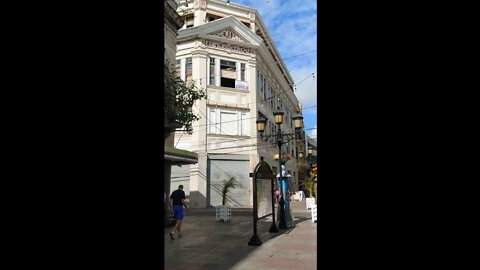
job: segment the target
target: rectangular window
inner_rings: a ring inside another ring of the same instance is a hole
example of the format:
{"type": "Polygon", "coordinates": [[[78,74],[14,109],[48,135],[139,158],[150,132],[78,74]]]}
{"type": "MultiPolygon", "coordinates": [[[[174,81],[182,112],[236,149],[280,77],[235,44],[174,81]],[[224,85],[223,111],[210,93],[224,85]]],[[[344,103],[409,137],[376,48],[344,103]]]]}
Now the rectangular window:
{"type": "Polygon", "coordinates": [[[214,124],[217,124],[216,119],[216,113],[215,109],[209,108],[209,117],[208,121],[209,125],[209,133],[216,133],[216,125],[214,124]]]}
{"type": "Polygon", "coordinates": [[[215,21],[213,20],[221,19],[222,17],[214,15],[207,13],[206,16],[207,21],[210,22],[215,21]]]}
{"type": "Polygon", "coordinates": [[[181,77],[181,60],[176,60],[176,64],[175,68],[177,77],[181,77]]]}
{"type": "Polygon", "coordinates": [[[257,69],[257,81],[256,79],[257,87],[256,86],[257,96],[260,91],[260,73],[257,69]]]}
{"type": "Polygon", "coordinates": [[[293,121],[292,117],[294,116],[292,114],[289,110],[289,119],[288,120],[291,128],[293,128],[293,121]]]}
{"type": "Polygon", "coordinates": [[[220,117],[220,125],[221,133],[224,134],[232,135],[236,135],[238,134],[237,129],[237,115],[236,113],[226,112],[221,112],[220,117]]]}
{"type": "Polygon", "coordinates": [[[247,120],[246,113],[241,113],[241,131],[240,135],[246,136],[247,134],[247,120]]]}
{"type": "Polygon", "coordinates": [[[262,74],[260,74],[260,97],[263,97],[264,95],[264,78],[262,74]]]}
{"type": "Polygon", "coordinates": [[[272,109],[274,106],[275,101],[274,94],[276,92],[274,92],[271,88],[268,94],[268,95],[270,106],[272,109]]]}
{"type": "Polygon", "coordinates": [[[236,62],[231,61],[221,60],[220,66],[221,72],[221,86],[226,87],[235,88],[236,72],[236,62]]]}
{"type": "Polygon", "coordinates": [[[194,26],[194,17],[192,16],[188,16],[190,17],[186,17],[186,23],[185,21],[186,28],[189,28],[194,26]]]}
{"type": "Polygon", "coordinates": [[[241,63],[241,76],[240,80],[243,81],[245,81],[245,69],[246,71],[245,64],[243,63],[241,63]]]}
{"type": "Polygon", "coordinates": [[[209,84],[211,85],[215,85],[215,58],[210,58],[210,68],[209,73],[210,71],[210,77],[209,84]]]}
{"type": "Polygon", "coordinates": [[[285,115],[284,120],[286,126],[289,125],[289,121],[290,117],[289,116],[289,112],[287,111],[285,111],[285,115]]]}
{"type": "Polygon", "coordinates": [[[186,58],[185,75],[186,73],[186,81],[191,81],[192,79],[192,58],[190,57],[188,58],[186,58]]]}
{"type": "Polygon", "coordinates": [[[264,76],[264,82],[263,80],[264,85],[263,98],[265,101],[266,97],[266,93],[268,89],[268,85],[267,80],[264,76]]]}

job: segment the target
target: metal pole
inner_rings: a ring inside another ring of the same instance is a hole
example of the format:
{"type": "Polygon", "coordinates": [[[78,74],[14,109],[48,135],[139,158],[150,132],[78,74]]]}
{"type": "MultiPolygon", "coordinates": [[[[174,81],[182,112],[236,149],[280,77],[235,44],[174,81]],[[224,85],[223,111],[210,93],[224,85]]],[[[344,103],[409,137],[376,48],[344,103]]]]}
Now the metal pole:
{"type": "Polygon", "coordinates": [[[254,210],[253,208],[254,222],[253,226],[254,232],[254,233],[249,242],[248,241],[248,245],[252,246],[260,246],[262,243],[261,239],[258,237],[257,232],[258,211],[257,206],[257,195],[256,180],[256,176],[254,173],[253,178],[253,204],[254,210]]]}
{"type": "Polygon", "coordinates": [[[276,227],[275,214],[275,209],[274,192],[274,182],[273,184],[274,179],[273,178],[271,182],[272,200],[272,224],[269,230],[270,233],[276,233],[278,232],[278,228],[276,227]]]}
{"type": "MultiPolygon", "coordinates": [[[[283,196],[281,196],[279,202],[280,215],[279,228],[282,229],[287,229],[287,227],[285,219],[285,201],[283,196]]],[[[283,184],[282,185],[283,187],[283,184]]]]}
{"type": "Polygon", "coordinates": [[[285,211],[284,207],[285,203],[284,199],[283,186],[284,186],[282,176],[282,167],[281,169],[282,162],[281,151],[282,141],[282,137],[280,125],[278,126],[277,137],[277,144],[279,148],[279,179],[281,184],[280,187],[280,193],[281,197],[279,201],[279,208],[280,212],[279,223],[279,228],[281,229],[285,229],[287,228],[285,220],[285,211]]]}

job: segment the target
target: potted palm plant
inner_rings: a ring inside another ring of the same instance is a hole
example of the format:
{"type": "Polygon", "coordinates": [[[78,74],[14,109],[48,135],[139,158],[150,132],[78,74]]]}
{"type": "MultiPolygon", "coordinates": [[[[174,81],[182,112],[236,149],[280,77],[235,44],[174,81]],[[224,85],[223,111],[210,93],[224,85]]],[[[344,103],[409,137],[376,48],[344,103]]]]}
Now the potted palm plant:
{"type": "Polygon", "coordinates": [[[237,181],[236,181],[235,177],[231,177],[227,180],[224,180],[222,184],[220,184],[222,196],[222,205],[218,205],[216,208],[216,219],[217,221],[221,220],[225,222],[226,221],[230,221],[231,217],[231,207],[230,205],[226,205],[228,193],[230,193],[232,189],[242,185],[237,181]]]}
{"type": "Polygon", "coordinates": [[[317,203],[317,197],[316,180],[317,174],[311,171],[310,171],[307,179],[302,181],[302,183],[305,188],[308,192],[308,195],[306,199],[307,209],[309,209],[309,201],[310,201],[315,204],[317,203]]]}

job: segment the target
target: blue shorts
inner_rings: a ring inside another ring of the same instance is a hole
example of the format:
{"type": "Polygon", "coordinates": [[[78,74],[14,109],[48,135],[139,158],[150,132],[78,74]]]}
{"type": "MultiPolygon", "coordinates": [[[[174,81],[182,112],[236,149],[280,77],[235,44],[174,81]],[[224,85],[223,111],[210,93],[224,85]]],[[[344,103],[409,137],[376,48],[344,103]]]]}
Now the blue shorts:
{"type": "Polygon", "coordinates": [[[174,215],[176,219],[181,221],[182,219],[183,221],[183,205],[173,205],[173,209],[174,215]]]}

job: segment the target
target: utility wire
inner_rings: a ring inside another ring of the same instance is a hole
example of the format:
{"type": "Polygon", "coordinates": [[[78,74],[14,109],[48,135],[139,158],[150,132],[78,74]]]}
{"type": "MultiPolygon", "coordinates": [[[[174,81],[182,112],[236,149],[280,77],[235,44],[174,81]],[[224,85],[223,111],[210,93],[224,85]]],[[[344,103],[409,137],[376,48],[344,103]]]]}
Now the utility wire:
{"type": "MultiPolygon", "coordinates": [[[[236,120],[225,121],[221,123],[224,123],[235,122],[242,121],[242,119],[238,119],[236,120]]],[[[315,106],[305,107],[307,108],[302,108],[302,112],[304,110],[311,109],[315,107],[317,107],[317,105],[313,105],[315,106]]],[[[196,127],[209,126],[212,124],[203,124],[201,125],[197,125],[193,127],[196,127]]],[[[251,117],[243,119],[244,120],[253,119],[258,117],[256,116],[252,117],[251,117]]]]}
{"type": "Polygon", "coordinates": [[[176,148],[184,132],[183,130],[180,135],[178,140],[177,141],[177,142],[174,147],[175,148],[176,148]]]}
{"type": "MultiPolygon", "coordinates": [[[[229,104],[225,103],[209,104],[210,105],[219,105],[224,104],[234,106],[248,106],[249,108],[249,105],[254,104],[261,103],[274,99],[274,98],[279,96],[283,94],[280,92],[278,93],[277,93],[268,98],[264,99],[263,100],[261,96],[260,99],[260,100],[256,102],[252,102],[244,104],[237,104],[239,103],[229,104]]],[[[200,80],[202,79],[193,79],[193,81],[200,80]]],[[[215,85],[211,85],[209,86],[213,86],[215,85]]],[[[250,92],[246,92],[244,93],[248,93],[250,92]]],[[[266,91],[266,90],[267,89],[263,90],[266,91]]],[[[236,89],[235,87],[234,89],[236,89]]],[[[249,89],[248,91],[250,91],[249,89]]],[[[288,99],[287,101],[289,101],[288,99]]]]}
{"type": "Polygon", "coordinates": [[[296,87],[297,86],[308,78],[312,76],[314,76],[314,74],[318,71],[314,71],[311,75],[309,75],[301,81],[300,82],[295,84],[294,86],[296,87]]]}
{"type": "MultiPolygon", "coordinates": [[[[258,135],[258,136],[243,138],[238,138],[231,140],[227,140],[219,141],[219,143],[236,142],[243,141],[251,139],[257,139],[261,137],[261,135],[258,135]]],[[[198,146],[202,146],[205,144],[200,144],[196,145],[190,145],[188,146],[192,148],[198,146]]],[[[308,130],[317,129],[314,127],[310,128],[306,128],[302,130],[308,130]]],[[[208,134],[211,135],[223,135],[221,134],[208,134]]],[[[230,136],[234,136],[238,137],[239,136],[233,135],[228,135],[230,136]]],[[[209,150],[213,150],[215,149],[211,149],[209,150]]]]}
{"type": "MultiPolygon", "coordinates": [[[[237,142],[252,139],[257,139],[261,137],[261,135],[256,136],[244,138],[237,138],[233,140],[225,140],[218,142],[220,143],[233,142],[237,142]]],[[[310,128],[306,128],[302,130],[308,130],[317,129],[314,127],[310,128]]],[[[190,147],[198,146],[202,146],[205,144],[200,144],[196,145],[190,145],[190,147]]],[[[211,135],[223,135],[221,134],[208,134],[211,135]]],[[[230,136],[234,136],[239,137],[236,135],[228,135],[230,136]]]]}
{"type": "Polygon", "coordinates": [[[312,50],[314,51],[311,51],[300,54],[285,58],[282,59],[283,61],[289,59],[294,58],[298,56],[300,56],[314,52],[318,51],[316,50],[312,50]]]}
{"type": "Polygon", "coordinates": [[[227,134],[221,130],[221,128],[216,125],[218,124],[213,123],[200,109],[195,103],[194,105],[205,118],[207,120],[215,126],[220,132],[220,134],[223,133],[223,134],[233,138],[237,137],[236,136],[227,134]]]}
{"type": "MultiPolygon", "coordinates": [[[[200,81],[201,84],[202,80],[206,80],[207,83],[204,85],[209,85],[207,80],[211,77],[209,76],[205,76],[207,77],[203,77],[195,79],[189,80],[192,81],[200,81]]],[[[302,55],[310,53],[316,51],[316,50],[312,51],[311,51],[301,54],[300,55],[302,55]]],[[[299,56],[299,55],[294,55],[296,56],[292,56],[284,59],[287,59],[299,56]]],[[[189,58],[190,57],[182,57],[184,58],[177,59],[177,60],[189,58]]],[[[216,78],[217,78],[217,76],[213,76],[216,78]]],[[[216,58],[215,56],[214,58],[216,58]]],[[[210,86],[212,86],[211,84],[210,86]]]]}
{"type": "MultiPolygon", "coordinates": [[[[233,138],[234,137],[238,136],[237,135],[233,135],[227,134],[221,130],[221,128],[217,126],[217,124],[213,123],[201,110],[195,103],[194,106],[198,109],[200,114],[202,114],[205,118],[207,120],[217,128],[219,129],[221,135],[222,132],[223,134],[233,138]]],[[[245,118],[244,120],[246,120],[245,118]]],[[[221,123],[217,123],[219,124],[221,123]]]]}
{"type": "MultiPolygon", "coordinates": [[[[231,140],[224,140],[217,142],[220,143],[237,142],[254,139],[257,139],[261,137],[261,135],[252,137],[244,138],[238,138],[231,140]]],[[[204,146],[204,144],[199,144],[195,145],[190,145],[187,147],[194,148],[201,146],[204,146]]],[[[315,127],[311,127],[313,128],[306,128],[302,130],[308,130],[315,129],[315,127]]],[[[219,148],[214,148],[212,149],[208,149],[208,151],[221,149],[219,148]]],[[[197,152],[201,150],[193,150],[193,152],[197,152]]],[[[217,134],[211,134],[214,135],[219,135],[217,134]]],[[[232,136],[236,136],[234,135],[229,135],[232,136]]],[[[237,146],[240,147],[244,147],[242,146],[237,146]]]]}

